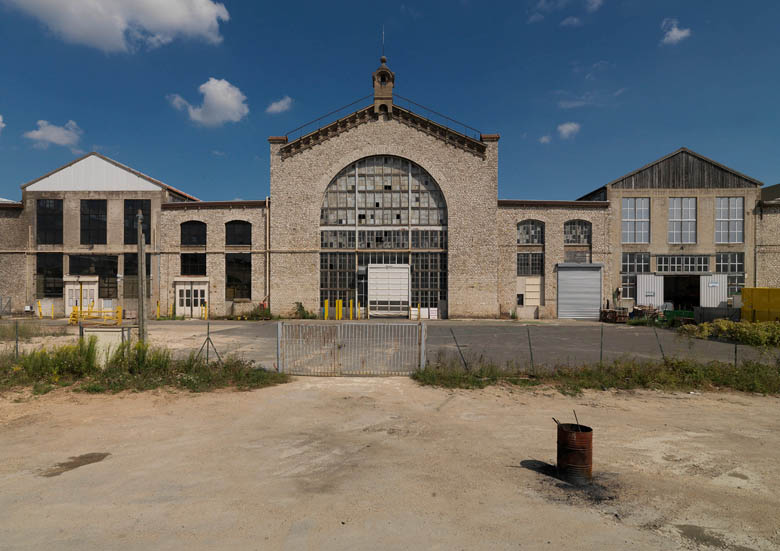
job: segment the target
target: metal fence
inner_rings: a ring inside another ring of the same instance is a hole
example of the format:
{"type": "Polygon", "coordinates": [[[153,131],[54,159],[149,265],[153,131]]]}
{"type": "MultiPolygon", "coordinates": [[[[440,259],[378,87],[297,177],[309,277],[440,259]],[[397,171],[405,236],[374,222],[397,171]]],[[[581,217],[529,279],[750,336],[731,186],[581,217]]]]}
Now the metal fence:
{"type": "Polygon", "coordinates": [[[292,323],[280,322],[278,326],[277,345],[277,364],[282,372],[299,375],[334,376],[375,376],[408,375],[425,364],[426,325],[419,323],[292,323]]]}
{"type": "Polygon", "coordinates": [[[11,297],[0,296],[0,317],[11,314],[11,297]]]}

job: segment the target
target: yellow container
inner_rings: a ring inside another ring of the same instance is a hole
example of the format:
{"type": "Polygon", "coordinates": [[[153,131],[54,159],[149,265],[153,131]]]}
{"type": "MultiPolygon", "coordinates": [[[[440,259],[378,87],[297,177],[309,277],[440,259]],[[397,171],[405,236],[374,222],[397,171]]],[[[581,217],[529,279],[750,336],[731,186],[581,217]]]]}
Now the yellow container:
{"type": "Polygon", "coordinates": [[[767,310],[755,310],[755,321],[758,322],[770,321],[769,311],[767,310]]]}
{"type": "Polygon", "coordinates": [[[769,321],[780,321],[780,310],[769,310],[769,321]]]}
{"type": "Polygon", "coordinates": [[[769,291],[769,310],[780,311],[780,288],[770,288],[769,291]]]}
{"type": "Polygon", "coordinates": [[[741,318],[739,318],[743,321],[753,321],[753,318],[754,310],[743,305],[742,309],[741,310],[741,318]]]}
{"type": "Polygon", "coordinates": [[[769,293],[770,289],[766,288],[754,288],[754,295],[753,308],[756,310],[769,310],[769,293]]]}

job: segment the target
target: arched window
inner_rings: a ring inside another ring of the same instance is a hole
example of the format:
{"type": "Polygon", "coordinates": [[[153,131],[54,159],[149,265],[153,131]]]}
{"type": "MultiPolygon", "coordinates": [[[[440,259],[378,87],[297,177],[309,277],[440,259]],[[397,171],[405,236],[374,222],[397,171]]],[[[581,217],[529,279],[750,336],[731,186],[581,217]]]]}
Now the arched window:
{"type": "Polygon", "coordinates": [[[544,222],[537,220],[524,220],[517,225],[517,245],[544,245],[544,222]]]}
{"type": "Polygon", "coordinates": [[[592,225],[590,221],[576,219],[565,222],[564,227],[564,244],[569,245],[590,245],[592,241],[592,225]]]}
{"type": "Polygon", "coordinates": [[[181,223],[181,246],[205,246],[206,244],[207,227],[206,223],[198,221],[189,221],[181,223]]]}
{"type": "MultiPolygon", "coordinates": [[[[447,209],[444,196],[438,184],[426,170],[410,160],[390,155],[378,155],[360,159],[339,172],[326,188],[321,209],[321,233],[320,294],[321,306],[327,299],[332,306],[335,300],[354,301],[365,307],[368,301],[368,283],[367,268],[369,264],[410,264],[410,302],[423,308],[442,308],[447,297],[447,209]]],[[[409,308],[409,299],[385,305],[394,312],[409,308]]]]}
{"type": "Polygon", "coordinates": [[[251,234],[252,224],[249,222],[241,220],[234,220],[226,223],[225,225],[226,245],[251,245],[251,234]]]}

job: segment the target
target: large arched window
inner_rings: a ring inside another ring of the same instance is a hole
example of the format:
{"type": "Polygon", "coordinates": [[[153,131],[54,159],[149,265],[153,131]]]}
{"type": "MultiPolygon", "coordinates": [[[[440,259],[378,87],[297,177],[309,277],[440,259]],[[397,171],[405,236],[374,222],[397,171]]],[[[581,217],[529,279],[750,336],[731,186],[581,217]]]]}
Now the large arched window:
{"type": "Polygon", "coordinates": [[[225,226],[226,245],[251,245],[251,236],[252,224],[249,222],[241,220],[234,220],[226,223],[225,226]]]}
{"type": "Polygon", "coordinates": [[[206,223],[199,221],[189,221],[181,223],[181,246],[205,246],[206,244],[207,227],[206,223]]]}
{"type": "Polygon", "coordinates": [[[590,245],[592,241],[592,226],[591,222],[585,220],[575,219],[565,222],[564,227],[564,244],[571,245],[590,245]]]}
{"type": "Polygon", "coordinates": [[[517,225],[517,245],[544,245],[544,222],[537,220],[524,220],[517,225]]]}
{"type": "Polygon", "coordinates": [[[367,299],[367,265],[372,264],[410,264],[411,303],[422,308],[441,308],[447,292],[447,208],[443,193],[434,179],[426,170],[410,160],[390,155],[379,155],[364,158],[342,169],[332,180],[325,191],[321,211],[321,232],[320,295],[322,305],[327,298],[332,306],[335,300],[355,300],[365,307],[367,299]]]}

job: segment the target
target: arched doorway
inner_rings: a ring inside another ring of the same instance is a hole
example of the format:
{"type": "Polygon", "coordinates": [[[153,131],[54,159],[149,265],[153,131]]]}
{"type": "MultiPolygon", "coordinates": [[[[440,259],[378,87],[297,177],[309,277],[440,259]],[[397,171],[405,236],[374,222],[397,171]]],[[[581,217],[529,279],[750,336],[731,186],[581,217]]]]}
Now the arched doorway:
{"type": "Polygon", "coordinates": [[[327,299],[331,308],[337,300],[359,304],[363,315],[368,313],[372,316],[417,314],[418,304],[421,318],[446,316],[447,290],[447,213],[446,202],[439,186],[426,170],[410,160],[390,155],[379,155],[364,158],[347,166],[335,176],[326,189],[321,209],[320,296],[321,307],[327,299]],[[405,266],[408,271],[408,298],[377,295],[375,281],[368,276],[370,271],[380,273],[379,266],[396,266],[393,277],[399,277],[405,266]]]}

